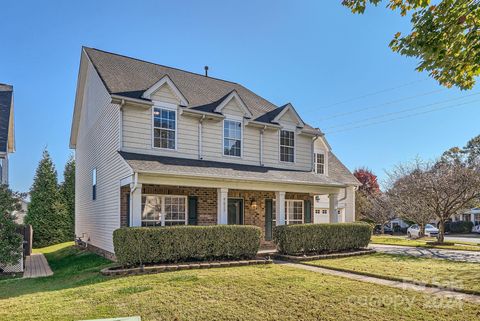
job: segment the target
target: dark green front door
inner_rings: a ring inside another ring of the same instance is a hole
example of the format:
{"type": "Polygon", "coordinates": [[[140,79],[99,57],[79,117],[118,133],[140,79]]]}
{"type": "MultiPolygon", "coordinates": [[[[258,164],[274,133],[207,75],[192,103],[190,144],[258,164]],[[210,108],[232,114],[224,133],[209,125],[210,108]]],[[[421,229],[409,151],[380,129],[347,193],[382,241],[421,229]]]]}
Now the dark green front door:
{"type": "Polygon", "coordinates": [[[233,224],[242,225],[243,223],[243,199],[228,198],[228,224],[233,224]]]}

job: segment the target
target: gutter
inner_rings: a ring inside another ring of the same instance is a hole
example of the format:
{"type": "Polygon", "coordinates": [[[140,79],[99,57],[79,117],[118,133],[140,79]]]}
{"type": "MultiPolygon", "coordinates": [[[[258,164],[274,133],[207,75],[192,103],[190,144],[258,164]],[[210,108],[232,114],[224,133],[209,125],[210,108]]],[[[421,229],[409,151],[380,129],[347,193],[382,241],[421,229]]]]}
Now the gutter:
{"type": "Polygon", "coordinates": [[[144,107],[149,107],[153,106],[153,102],[140,99],[126,97],[113,94],[111,95],[112,101],[110,102],[117,104],[121,104],[123,100],[123,102],[128,102],[128,103],[144,107]]]}
{"type": "Polygon", "coordinates": [[[312,166],[311,171],[314,172],[315,172],[315,151],[314,153],[315,149],[314,148],[315,142],[319,137],[319,135],[316,135],[312,140],[311,151],[312,149],[312,164],[311,162],[312,166]]]}
{"type": "Polygon", "coordinates": [[[267,127],[266,125],[261,129],[260,130],[260,162],[260,166],[264,166],[263,161],[263,136],[265,131],[267,127]]]}
{"type": "Polygon", "coordinates": [[[203,129],[203,122],[206,117],[206,115],[204,115],[199,119],[198,128],[198,157],[201,161],[203,158],[202,153],[203,155],[202,146],[202,139],[203,133],[202,135],[203,129]]]}

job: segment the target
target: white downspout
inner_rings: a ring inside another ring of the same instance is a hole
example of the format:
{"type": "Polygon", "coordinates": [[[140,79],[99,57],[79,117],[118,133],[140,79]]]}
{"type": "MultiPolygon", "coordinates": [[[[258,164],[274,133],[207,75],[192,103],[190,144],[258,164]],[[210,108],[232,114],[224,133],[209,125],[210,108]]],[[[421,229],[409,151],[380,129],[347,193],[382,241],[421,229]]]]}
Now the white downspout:
{"type": "Polygon", "coordinates": [[[201,115],[203,116],[199,119],[198,128],[198,157],[200,160],[203,159],[202,152],[203,154],[202,147],[202,142],[203,122],[206,116],[207,115],[201,115]]]}
{"type": "Polygon", "coordinates": [[[260,166],[264,166],[263,161],[263,135],[266,129],[266,126],[264,126],[260,131],[260,166]]]}
{"type": "Polygon", "coordinates": [[[120,105],[120,110],[119,129],[120,134],[119,145],[119,150],[121,150],[123,146],[123,108],[125,104],[125,100],[123,99],[122,98],[120,105]]]}
{"type": "Polygon", "coordinates": [[[319,137],[319,135],[316,135],[312,140],[312,146],[311,148],[312,152],[311,161],[311,171],[314,172],[315,172],[315,146],[315,142],[319,137]]]}

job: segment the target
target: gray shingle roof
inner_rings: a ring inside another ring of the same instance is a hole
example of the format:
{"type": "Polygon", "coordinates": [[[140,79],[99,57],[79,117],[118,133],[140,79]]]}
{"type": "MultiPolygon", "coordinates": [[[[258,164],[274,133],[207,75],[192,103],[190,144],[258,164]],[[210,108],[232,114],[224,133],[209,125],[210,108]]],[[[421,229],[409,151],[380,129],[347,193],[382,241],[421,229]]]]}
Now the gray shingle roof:
{"type": "MultiPolygon", "coordinates": [[[[189,108],[205,111],[209,111],[217,106],[230,93],[235,90],[252,113],[254,119],[268,123],[270,118],[261,117],[270,112],[278,113],[277,106],[239,84],[186,71],[140,60],[91,48],[83,47],[110,94],[114,94],[131,98],[141,99],[144,92],[167,74],[189,102],[189,108]]],[[[306,128],[311,130],[314,128],[306,124],[306,128]]]]}
{"type": "Polygon", "coordinates": [[[8,136],[9,124],[11,108],[13,93],[13,87],[9,85],[0,84],[0,152],[7,152],[8,148],[8,136]]]}
{"type": "Polygon", "coordinates": [[[119,152],[121,155],[134,171],[142,172],[150,172],[166,174],[205,177],[225,178],[242,180],[263,181],[283,183],[291,183],[334,186],[359,185],[358,181],[352,175],[338,160],[332,153],[330,153],[329,162],[329,176],[318,175],[309,171],[290,170],[268,167],[248,165],[211,161],[139,154],[123,152],[119,152]]]}

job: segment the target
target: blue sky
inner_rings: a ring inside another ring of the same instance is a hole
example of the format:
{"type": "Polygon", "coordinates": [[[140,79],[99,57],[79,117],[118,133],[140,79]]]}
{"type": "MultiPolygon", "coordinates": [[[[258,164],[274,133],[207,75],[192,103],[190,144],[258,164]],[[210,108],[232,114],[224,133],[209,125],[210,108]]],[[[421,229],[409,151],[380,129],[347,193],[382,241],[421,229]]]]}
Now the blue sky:
{"type": "Polygon", "coordinates": [[[0,54],[0,82],[12,84],[15,90],[16,152],[11,158],[11,185],[14,190],[26,191],[30,188],[37,163],[45,146],[49,149],[61,176],[65,162],[72,152],[68,145],[81,46],[89,46],[200,73],[205,65],[210,65],[210,75],[240,83],[278,105],[291,102],[307,122],[324,130],[333,150],[350,169],[366,165],[383,179],[386,171],[396,164],[412,160],[416,157],[434,158],[453,145],[461,145],[480,132],[478,124],[480,95],[467,96],[478,92],[478,87],[467,93],[454,89],[444,90],[425,74],[414,71],[417,61],[397,55],[388,48],[388,42],[396,31],[409,32],[409,20],[381,7],[369,9],[365,15],[353,15],[337,1],[271,1],[90,1],[59,1],[5,1],[0,12],[1,47],[0,54]],[[458,106],[361,128],[364,124],[454,105],[458,106]],[[383,117],[387,113],[398,113],[383,117]]]}

